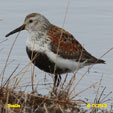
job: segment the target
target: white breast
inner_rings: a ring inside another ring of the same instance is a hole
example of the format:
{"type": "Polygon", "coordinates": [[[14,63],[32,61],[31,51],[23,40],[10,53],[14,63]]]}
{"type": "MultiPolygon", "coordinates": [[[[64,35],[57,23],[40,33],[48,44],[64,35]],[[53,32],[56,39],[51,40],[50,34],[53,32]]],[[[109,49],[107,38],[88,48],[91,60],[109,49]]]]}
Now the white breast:
{"type": "Polygon", "coordinates": [[[42,34],[32,33],[30,33],[28,39],[27,37],[26,46],[31,50],[33,50],[39,52],[44,52],[49,48],[48,44],[49,46],[50,41],[51,40],[47,39],[46,35],[42,34]]]}

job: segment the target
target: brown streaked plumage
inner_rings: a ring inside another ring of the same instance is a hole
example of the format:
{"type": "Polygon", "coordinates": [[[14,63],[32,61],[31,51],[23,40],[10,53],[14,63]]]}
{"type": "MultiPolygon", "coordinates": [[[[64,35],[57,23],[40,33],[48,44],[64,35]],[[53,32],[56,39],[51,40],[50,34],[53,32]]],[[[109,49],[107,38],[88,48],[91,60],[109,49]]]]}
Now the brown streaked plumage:
{"type": "Polygon", "coordinates": [[[24,21],[24,24],[18,28],[7,34],[6,37],[7,37],[17,32],[24,30],[24,29],[28,31],[29,32],[29,36],[27,39],[26,46],[26,50],[29,57],[32,61],[35,66],[44,71],[50,73],[55,74],[55,77],[54,86],[56,86],[56,80],[58,80],[57,86],[58,84],[59,86],[60,80],[58,79],[58,75],[60,79],[61,78],[60,74],[71,72],[75,71],[76,67],[78,68],[78,62],[80,62],[79,65],[79,69],[85,66],[93,64],[101,63],[105,63],[105,61],[97,58],[93,56],[85,50],[79,42],[75,39],[73,35],[63,29],[56,26],[50,23],[47,18],[46,19],[43,15],[35,13],[34,13],[27,15],[24,21]],[[54,68],[55,66],[56,64],[56,69],[54,68]],[[58,56],[57,54],[58,52],[58,56]],[[33,60],[32,58],[33,56],[33,60]]]}
{"type": "Polygon", "coordinates": [[[84,49],[81,45],[73,36],[73,35],[63,29],[58,27],[54,25],[51,25],[48,31],[48,37],[52,40],[51,43],[51,50],[55,53],[57,53],[57,50],[58,52],[58,54],[64,58],[69,59],[75,59],[77,61],[83,62],[87,60],[87,63],[104,63],[104,61],[99,59],[97,60],[98,59],[94,57],[84,49]],[[58,51],[58,47],[59,47],[59,51],[58,51]],[[60,39],[60,44],[59,42],[60,39]],[[80,57],[81,55],[81,59],[80,57]]]}

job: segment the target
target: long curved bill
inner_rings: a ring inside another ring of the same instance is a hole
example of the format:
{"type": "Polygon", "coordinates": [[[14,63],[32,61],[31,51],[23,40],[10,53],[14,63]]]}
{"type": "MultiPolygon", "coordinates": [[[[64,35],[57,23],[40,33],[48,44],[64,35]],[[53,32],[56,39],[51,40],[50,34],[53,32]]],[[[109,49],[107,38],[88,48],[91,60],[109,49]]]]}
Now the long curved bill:
{"type": "Polygon", "coordinates": [[[25,29],[25,25],[24,24],[14,30],[8,33],[5,37],[7,37],[13,34],[21,31],[25,29]]]}

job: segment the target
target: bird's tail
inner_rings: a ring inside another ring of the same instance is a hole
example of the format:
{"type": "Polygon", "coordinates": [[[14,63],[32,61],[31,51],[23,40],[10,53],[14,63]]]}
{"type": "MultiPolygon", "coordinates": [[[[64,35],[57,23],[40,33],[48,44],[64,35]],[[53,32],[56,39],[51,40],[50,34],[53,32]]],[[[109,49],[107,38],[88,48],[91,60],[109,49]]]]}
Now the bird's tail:
{"type": "Polygon", "coordinates": [[[101,63],[105,64],[105,61],[101,59],[99,59],[95,62],[97,63],[101,63]]]}
{"type": "Polygon", "coordinates": [[[90,59],[88,59],[87,63],[90,64],[102,64],[100,63],[105,64],[105,61],[101,59],[98,59],[94,57],[90,59]]]}

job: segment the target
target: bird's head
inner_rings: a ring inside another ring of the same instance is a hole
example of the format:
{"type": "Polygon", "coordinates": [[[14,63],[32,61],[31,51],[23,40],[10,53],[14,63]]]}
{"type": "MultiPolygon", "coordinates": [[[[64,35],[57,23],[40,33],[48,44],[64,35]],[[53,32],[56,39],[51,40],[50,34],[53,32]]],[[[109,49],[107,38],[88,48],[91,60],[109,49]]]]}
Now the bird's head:
{"type": "Polygon", "coordinates": [[[19,32],[23,30],[27,30],[29,32],[35,32],[42,31],[43,32],[44,31],[49,27],[50,23],[43,15],[37,13],[34,13],[27,15],[24,21],[24,24],[12,31],[5,36],[7,37],[17,32],[19,32]]]}

